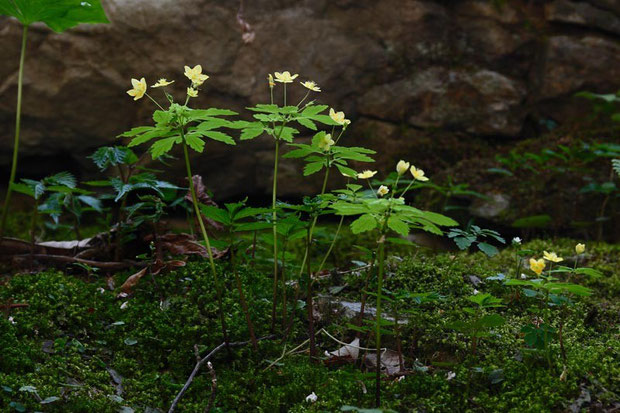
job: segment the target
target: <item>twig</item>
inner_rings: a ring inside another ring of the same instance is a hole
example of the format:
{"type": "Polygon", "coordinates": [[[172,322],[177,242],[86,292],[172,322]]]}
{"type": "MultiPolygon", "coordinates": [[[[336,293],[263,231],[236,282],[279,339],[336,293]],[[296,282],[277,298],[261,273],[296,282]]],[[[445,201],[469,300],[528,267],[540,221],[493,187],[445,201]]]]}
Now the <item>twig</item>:
{"type": "MultiPolygon", "coordinates": [[[[183,387],[174,399],[167,413],[173,413],[177,405],[181,398],[188,389],[202,365],[206,363],[218,352],[227,346],[225,341],[215,348],[203,358],[199,358],[196,345],[194,348],[197,360],[196,364],[194,368],[183,387]]],[[[243,341],[241,342],[232,342],[228,343],[228,347],[242,347],[252,342],[250,341],[243,341]]],[[[270,335],[258,339],[258,341],[274,338],[276,335],[270,335]]],[[[213,378],[214,376],[215,372],[211,372],[213,378]]],[[[212,391],[212,397],[214,397],[213,389],[212,391]]]]}
{"type": "Polygon", "coordinates": [[[39,254],[29,254],[27,255],[14,255],[13,258],[34,259],[45,260],[68,263],[80,263],[104,269],[123,269],[133,267],[144,267],[146,264],[142,262],[128,261],[119,262],[107,261],[107,262],[88,260],[74,257],[57,255],[39,254]]]}
{"type": "Polygon", "coordinates": [[[209,369],[211,376],[211,392],[208,405],[207,406],[205,410],[205,413],[206,413],[210,412],[212,407],[214,403],[217,390],[217,379],[216,374],[211,362],[207,362],[207,366],[209,369]]]}

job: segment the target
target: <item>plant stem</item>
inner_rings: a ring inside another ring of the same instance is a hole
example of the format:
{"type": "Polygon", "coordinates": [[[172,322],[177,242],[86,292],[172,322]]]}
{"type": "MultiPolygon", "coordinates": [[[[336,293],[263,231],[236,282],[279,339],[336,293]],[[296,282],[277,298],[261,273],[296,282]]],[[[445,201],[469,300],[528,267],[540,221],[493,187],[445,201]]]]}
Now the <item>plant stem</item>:
{"type": "Polygon", "coordinates": [[[30,235],[32,247],[33,252],[34,250],[36,240],[35,235],[37,222],[38,214],[38,202],[35,198],[35,203],[34,207],[33,214],[31,221],[30,230],[30,235]]]}
{"type": "Polygon", "coordinates": [[[282,301],[281,305],[282,309],[282,329],[286,328],[287,314],[287,305],[288,301],[287,298],[286,275],[286,269],[285,262],[286,258],[287,238],[283,242],[283,248],[281,253],[282,259],[281,257],[282,267],[281,275],[282,297],[282,301]]]}
{"type": "Polygon", "coordinates": [[[5,197],[4,204],[0,221],[0,239],[4,234],[9,205],[12,193],[12,189],[15,179],[18,160],[19,142],[21,122],[22,91],[23,87],[23,78],[24,64],[27,40],[28,25],[24,25],[23,29],[21,49],[18,77],[18,88],[16,114],[14,144],[11,170],[8,184],[7,193],[5,197]]]}
{"type": "Polygon", "coordinates": [[[275,153],[272,192],[272,221],[273,243],[273,255],[274,259],[273,280],[272,308],[271,319],[271,327],[270,331],[273,333],[275,329],[276,316],[277,296],[278,268],[278,250],[277,245],[278,241],[277,234],[277,213],[276,208],[277,186],[277,177],[279,158],[279,140],[277,137],[275,147],[275,153]]]}
{"type": "Polygon", "coordinates": [[[381,404],[381,316],[381,305],[382,289],[384,270],[385,238],[384,231],[382,231],[379,241],[378,262],[379,266],[378,268],[377,287],[376,324],[375,332],[376,350],[376,377],[375,400],[376,407],[379,408],[381,404]]]}
{"type": "MultiPolygon", "coordinates": [[[[299,279],[303,273],[305,265],[308,260],[310,250],[307,249],[302,260],[301,269],[300,268],[299,279]]],[[[329,172],[329,168],[327,168],[325,174],[321,192],[320,195],[322,195],[325,193],[328,180],[329,172]]],[[[313,219],[309,231],[310,237],[312,237],[314,228],[315,228],[318,218],[317,214],[313,219]]]]}
{"type": "Polygon", "coordinates": [[[336,242],[344,220],[344,215],[342,215],[338,225],[337,230],[331,243],[329,248],[322,261],[317,272],[320,273],[324,266],[326,262],[326,261],[330,255],[336,242]]]}
{"type": "MultiPolygon", "coordinates": [[[[315,334],[314,327],[313,308],[312,285],[311,269],[310,264],[310,260],[307,260],[306,263],[306,296],[306,304],[308,316],[308,328],[310,348],[310,352],[309,356],[311,362],[316,362],[316,355],[315,334]]],[[[312,239],[311,231],[309,227],[307,235],[307,239],[306,254],[308,253],[311,247],[312,239]]]]}
{"type": "Polygon", "coordinates": [[[193,182],[192,175],[187,146],[184,136],[184,131],[181,129],[181,136],[183,140],[183,148],[187,174],[195,214],[198,221],[208,254],[213,277],[216,288],[216,292],[218,301],[220,319],[224,341],[228,347],[229,342],[223,310],[222,294],[215,266],[210,243],[198,204],[198,200],[193,182]]]}
{"type": "Polygon", "coordinates": [[[234,239],[231,230],[230,235],[230,240],[231,264],[236,283],[236,285],[240,299],[241,306],[244,313],[250,336],[250,340],[255,351],[258,351],[258,347],[253,324],[250,315],[247,303],[243,289],[241,280],[237,270],[234,251],[234,239]]]}

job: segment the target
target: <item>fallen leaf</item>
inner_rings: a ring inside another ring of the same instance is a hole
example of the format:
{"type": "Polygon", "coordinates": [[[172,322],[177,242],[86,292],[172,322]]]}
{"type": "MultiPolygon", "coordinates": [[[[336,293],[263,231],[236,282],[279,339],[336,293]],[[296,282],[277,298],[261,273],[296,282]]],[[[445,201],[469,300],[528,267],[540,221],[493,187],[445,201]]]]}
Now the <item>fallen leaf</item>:
{"type": "Polygon", "coordinates": [[[121,285],[121,291],[127,294],[131,293],[132,288],[136,286],[139,281],[146,273],[148,269],[147,266],[136,273],[127,278],[125,282],[121,285]]]}
{"type": "Polygon", "coordinates": [[[353,360],[357,360],[359,356],[359,352],[360,342],[359,338],[355,338],[351,343],[340,348],[334,351],[329,352],[325,352],[327,357],[347,357],[353,360]]]}
{"type": "MultiPolygon", "coordinates": [[[[401,371],[399,357],[399,353],[393,350],[388,349],[381,354],[381,370],[385,373],[390,376],[397,374],[401,371]]],[[[367,367],[372,370],[376,369],[377,361],[376,354],[367,354],[364,359],[364,361],[367,367]]]]}

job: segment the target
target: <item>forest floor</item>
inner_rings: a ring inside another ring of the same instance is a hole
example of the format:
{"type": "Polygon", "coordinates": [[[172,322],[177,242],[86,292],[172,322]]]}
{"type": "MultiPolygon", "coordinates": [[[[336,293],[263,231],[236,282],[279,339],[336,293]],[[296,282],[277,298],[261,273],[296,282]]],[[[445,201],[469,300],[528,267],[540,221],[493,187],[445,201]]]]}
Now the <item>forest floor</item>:
{"type": "MultiPolygon", "coordinates": [[[[423,249],[391,254],[386,277],[386,292],[435,293],[436,299],[421,303],[414,299],[401,301],[398,334],[385,337],[384,345],[393,351],[401,350],[405,371],[384,375],[381,407],[399,412],[508,411],[531,412],[556,411],[617,411],[620,407],[620,345],[618,324],[620,311],[620,246],[590,242],[578,265],[595,268],[604,275],[596,280],[582,274],[569,280],[593,289],[590,296],[572,298],[563,316],[564,362],[558,338],[552,339],[548,353],[527,345],[521,329],[536,322],[536,298],[517,287],[504,285],[504,278],[515,278],[515,252],[512,246],[490,259],[480,253],[439,253],[423,249]],[[502,299],[503,305],[495,310],[507,321],[479,340],[473,356],[469,337],[452,329],[450,322],[471,318],[463,309],[472,305],[468,296],[487,293],[502,299]]],[[[7,275],[0,279],[0,304],[5,311],[0,320],[0,411],[89,412],[166,412],[196,364],[196,353],[203,356],[223,342],[212,278],[205,262],[194,258],[184,267],[152,277],[144,276],[127,297],[118,290],[132,271],[119,272],[109,277],[89,275],[78,269],[36,271],[7,275]]],[[[372,407],[374,402],[374,374],[361,350],[358,358],[336,358],[325,353],[342,347],[335,339],[348,344],[358,336],[362,347],[373,347],[373,337],[350,328],[357,321],[346,317],[342,302],[359,303],[364,285],[366,263],[360,258],[317,279],[315,289],[319,355],[318,363],[308,361],[306,313],[301,302],[293,304],[294,288],[290,286],[288,312],[297,312],[290,336],[283,342],[280,315],[276,324],[276,337],[259,341],[258,352],[249,345],[218,352],[211,360],[217,382],[212,411],[271,412],[340,411],[343,406],[372,407]],[[305,399],[314,392],[316,402],[305,399]]],[[[258,337],[270,335],[272,280],[268,270],[245,264],[240,271],[258,337]]],[[[231,341],[247,341],[248,331],[227,261],[217,261],[217,269],[225,281],[224,306],[231,341]]],[[[205,364],[175,408],[179,412],[203,412],[212,396],[212,376],[205,364]]],[[[553,250],[570,262],[574,258],[574,239],[534,240],[521,247],[538,252],[553,250]]],[[[547,320],[557,331],[560,317],[547,320]]],[[[385,316],[394,316],[395,307],[388,305],[385,316]]],[[[342,241],[340,251],[353,251],[342,241]]],[[[374,307],[372,295],[367,304],[374,307]]]]}

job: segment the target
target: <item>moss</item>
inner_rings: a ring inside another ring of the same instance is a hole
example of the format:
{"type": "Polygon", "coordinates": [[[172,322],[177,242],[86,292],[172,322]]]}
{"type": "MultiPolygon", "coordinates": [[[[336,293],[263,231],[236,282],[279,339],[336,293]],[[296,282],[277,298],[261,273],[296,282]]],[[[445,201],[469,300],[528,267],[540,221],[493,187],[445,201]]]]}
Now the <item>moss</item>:
{"type": "MultiPolygon", "coordinates": [[[[605,276],[597,280],[579,279],[596,293],[575,303],[567,318],[565,337],[568,358],[566,380],[560,378],[563,369],[557,342],[552,342],[553,366],[549,369],[540,355],[529,353],[518,330],[531,319],[528,299],[511,302],[511,291],[498,282],[484,279],[500,272],[511,275],[514,270],[514,251],[509,248],[490,260],[480,253],[438,254],[422,250],[412,257],[391,256],[385,288],[392,291],[437,292],[444,298],[427,304],[403,303],[401,314],[411,312],[409,323],[401,328],[402,344],[408,367],[417,359],[419,368],[400,381],[386,379],[383,384],[384,407],[402,411],[566,411],[584,390],[604,406],[613,404],[618,391],[620,346],[617,337],[619,247],[588,242],[584,264],[599,268],[605,276]],[[478,289],[506,299],[507,306],[497,310],[508,322],[481,341],[476,359],[469,356],[469,339],[446,326],[449,321],[468,318],[461,310],[474,290],[468,276],[475,275],[484,282],[478,289]],[[472,403],[464,403],[469,380],[468,366],[475,368],[469,385],[472,403]],[[453,379],[447,380],[448,371],[457,373],[453,379]]],[[[141,280],[130,298],[117,298],[118,291],[108,291],[106,279],[81,279],[55,271],[13,275],[0,289],[0,301],[27,302],[29,307],[12,310],[14,324],[0,317],[0,386],[0,411],[14,411],[20,404],[29,411],[70,412],[116,412],[123,405],[142,411],[148,408],[167,409],[195,364],[194,345],[204,354],[222,341],[213,283],[207,265],[197,260],[174,272],[141,280]],[[18,390],[23,386],[34,386],[41,399],[53,396],[61,398],[44,406],[29,392],[18,390]],[[123,378],[121,394],[109,371],[113,370],[123,378]]],[[[236,349],[229,355],[223,350],[212,361],[218,376],[217,411],[252,411],[273,412],[338,411],[342,405],[372,406],[373,376],[353,365],[333,366],[309,363],[305,354],[286,357],[270,369],[265,368],[282,354],[282,343],[276,340],[261,341],[258,353],[247,347],[236,349]],[[313,391],[320,397],[316,403],[305,403],[305,397],[313,391]]],[[[272,280],[261,271],[242,266],[241,272],[258,336],[269,334],[272,280]]],[[[217,268],[225,283],[224,307],[231,340],[247,340],[247,329],[227,264],[219,261],[217,268]]],[[[210,377],[202,371],[179,404],[178,412],[191,412],[203,410],[210,395],[210,377]]],[[[350,272],[318,285],[317,293],[328,294],[327,286],[348,285],[340,294],[354,300],[359,299],[363,275],[350,272]]],[[[534,241],[522,247],[537,251],[553,250],[570,259],[575,240],[560,239],[553,241],[534,241]]],[[[351,340],[354,334],[342,319],[318,322],[342,340],[351,340]]],[[[299,310],[287,348],[292,348],[305,340],[304,312],[299,310]]],[[[340,263],[362,258],[356,249],[340,249],[340,263]]],[[[336,349],[339,345],[321,335],[318,339],[320,351],[336,349]]],[[[120,286],[130,272],[114,274],[114,284],[120,286]]],[[[395,338],[386,336],[385,345],[394,349],[395,338]]],[[[362,345],[372,344],[372,339],[362,335],[362,345]]],[[[344,237],[341,246],[355,243],[348,237],[344,237]]]]}

